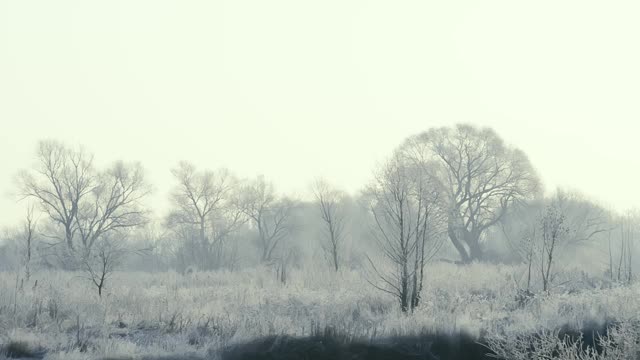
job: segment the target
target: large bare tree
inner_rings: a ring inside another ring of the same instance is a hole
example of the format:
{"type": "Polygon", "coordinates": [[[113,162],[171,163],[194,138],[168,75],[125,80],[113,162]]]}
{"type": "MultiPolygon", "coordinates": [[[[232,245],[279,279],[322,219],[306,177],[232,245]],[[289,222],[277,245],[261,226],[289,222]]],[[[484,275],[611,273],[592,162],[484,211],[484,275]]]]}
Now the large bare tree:
{"type": "Polygon", "coordinates": [[[198,171],[195,166],[187,162],[180,162],[178,166],[171,171],[178,183],[171,194],[174,208],[167,220],[167,224],[178,233],[182,233],[184,239],[190,238],[191,229],[197,229],[198,245],[192,247],[193,254],[201,269],[217,268],[222,262],[224,242],[233,231],[245,221],[237,202],[238,181],[228,170],[222,169],[215,171],[198,171]]]}
{"type": "Polygon", "coordinates": [[[138,163],[129,164],[118,161],[105,171],[97,175],[95,184],[90,194],[90,200],[80,203],[76,219],[78,234],[84,249],[91,249],[102,236],[114,231],[134,228],[145,224],[148,218],[142,202],[151,191],[145,180],[143,167],[138,163]]]}
{"type": "Polygon", "coordinates": [[[396,297],[403,312],[415,309],[419,304],[424,278],[424,270],[426,262],[433,257],[440,248],[444,224],[437,185],[421,173],[421,169],[406,161],[400,153],[396,153],[379,171],[368,191],[370,198],[370,208],[375,224],[375,237],[383,255],[391,263],[391,270],[385,272],[369,258],[369,262],[382,285],[371,282],[375,287],[396,297]]]}
{"type": "Polygon", "coordinates": [[[33,198],[40,206],[41,210],[46,213],[51,221],[62,228],[64,236],[63,240],[71,252],[76,248],[75,239],[78,228],[77,216],[82,202],[91,192],[95,184],[95,170],[93,166],[93,156],[87,153],[82,149],[74,150],[57,141],[46,140],[38,142],[37,155],[37,162],[33,169],[22,171],[19,176],[21,189],[21,194],[25,197],[33,198]]]}
{"type": "Polygon", "coordinates": [[[343,202],[345,197],[344,193],[334,188],[324,179],[317,179],[313,185],[313,191],[320,214],[324,226],[325,238],[322,247],[330,261],[335,271],[339,270],[341,253],[343,249],[343,245],[345,226],[345,213],[343,207],[343,202]]]}
{"type": "Polygon", "coordinates": [[[70,255],[83,255],[90,252],[97,240],[111,232],[135,227],[144,223],[147,217],[141,202],[150,191],[150,187],[145,180],[143,168],[137,163],[128,164],[123,162],[117,162],[104,171],[98,171],[93,165],[93,156],[82,149],[72,149],[59,142],[53,141],[42,141],[38,143],[37,162],[34,168],[20,172],[21,196],[33,199],[47,216],[53,225],[54,231],[45,235],[56,240],[53,245],[64,243],[70,255]]]}
{"type": "Polygon", "coordinates": [[[492,129],[475,127],[468,125],[458,125],[452,128],[446,127],[432,129],[407,139],[400,149],[405,155],[424,167],[424,174],[443,186],[442,196],[446,199],[448,208],[448,234],[451,242],[458,252],[463,262],[482,259],[483,253],[480,241],[485,231],[497,223],[505,214],[509,206],[516,201],[531,198],[538,194],[540,187],[538,177],[526,155],[518,149],[508,146],[492,129]]]}
{"type": "Polygon", "coordinates": [[[257,230],[257,242],[261,253],[260,258],[263,263],[268,263],[274,260],[279,244],[288,236],[291,230],[291,225],[290,221],[293,204],[287,199],[279,199],[276,194],[275,189],[272,183],[266,181],[263,176],[260,176],[244,186],[241,195],[241,202],[243,211],[257,230]]]}

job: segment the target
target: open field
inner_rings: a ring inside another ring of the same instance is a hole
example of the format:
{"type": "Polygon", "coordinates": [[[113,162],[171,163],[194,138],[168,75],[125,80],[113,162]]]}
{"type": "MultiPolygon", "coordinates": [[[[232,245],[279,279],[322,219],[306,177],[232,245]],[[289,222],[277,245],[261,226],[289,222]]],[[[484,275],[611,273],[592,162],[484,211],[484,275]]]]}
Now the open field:
{"type": "MultiPolygon", "coordinates": [[[[475,338],[514,341],[521,334],[532,334],[567,327],[581,329],[614,320],[624,324],[633,324],[640,312],[640,286],[616,287],[578,272],[572,273],[571,287],[558,287],[548,296],[535,298],[523,305],[517,304],[514,277],[523,269],[505,265],[474,264],[466,266],[439,263],[429,265],[423,303],[413,314],[402,314],[393,298],[373,288],[360,272],[346,270],[341,272],[292,270],[286,284],[279,282],[272,270],[260,268],[234,272],[206,272],[184,275],[176,273],[117,273],[101,299],[81,274],[63,272],[35,273],[27,283],[11,272],[0,273],[0,340],[5,346],[23,344],[27,354],[52,359],[89,359],[111,357],[142,358],[146,356],[185,356],[217,358],[221,349],[271,335],[312,336],[330,332],[350,341],[376,342],[380,339],[437,332],[452,334],[464,332],[475,338]]],[[[627,327],[625,336],[638,338],[640,334],[627,327]]]]}
{"type": "Polygon", "coordinates": [[[640,33],[640,1],[405,1],[333,0],[158,1],[0,0],[0,281],[0,360],[640,360],[640,161],[638,139],[640,132],[640,51],[635,44],[640,33]]]}

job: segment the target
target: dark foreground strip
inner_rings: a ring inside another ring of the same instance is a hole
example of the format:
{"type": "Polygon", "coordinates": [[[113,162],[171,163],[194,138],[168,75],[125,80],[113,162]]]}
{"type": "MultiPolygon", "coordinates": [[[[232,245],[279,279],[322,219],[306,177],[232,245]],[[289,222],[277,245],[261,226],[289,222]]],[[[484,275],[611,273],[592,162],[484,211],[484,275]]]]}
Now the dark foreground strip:
{"type": "Polygon", "coordinates": [[[295,359],[318,360],[365,360],[385,360],[426,359],[432,360],[459,359],[473,360],[478,359],[494,359],[488,356],[489,350],[469,336],[465,335],[454,336],[438,335],[425,335],[413,337],[396,337],[373,343],[361,342],[344,342],[334,337],[316,336],[318,337],[297,338],[284,336],[263,338],[244,344],[231,347],[224,350],[221,355],[221,360],[291,360],[295,359]]]}
{"type": "MultiPolygon", "coordinates": [[[[411,359],[434,360],[481,360],[496,359],[493,353],[483,343],[482,339],[477,339],[465,334],[423,334],[415,336],[400,336],[370,341],[353,341],[333,333],[307,337],[271,336],[257,339],[246,343],[233,345],[218,351],[212,352],[205,358],[191,354],[136,358],[144,360],[206,360],[210,359],[223,360],[295,360],[299,359],[310,360],[407,360],[411,359]]],[[[610,327],[616,323],[609,322],[604,324],[588,326],[581,330],[573,330],[566,326],[561,329],[559,334],[561,338],[575,340],[582,339],[583,348],[590,347],[598,352],[601,350],[598,341],[599,336],[606,336],[610,327]]],[[[26,344],[18,342],[0,345],[0,358],[42,359],[46,352],[32,352],[26,344]]],[[[129,360],[125,358],[106,358],[101,360],[129,360]]],[[[535,339],[536,334],[531,334],[531,340],[535,339]]]]}
{"type": "MultiPolygon", "coordinates": [[[[272,336],[258,339],[250,342],[229,347],[223,350],[220,355],[221,360],[292,360],[296,359],[315,360],[407,360],[411,359],[436,360],[481,360],[496,359],[495,354],[484,344],[482,339],[477,339],[463,333],[451,335],[447,334],[424,334],[416,336],[395,337],[370,341],[347,341],[339,336],[329,335],[302,338],[285,336],[272,336]]],[[[582,339],[583,348],[590,347],[598,352],[601,350],[598,342],[599,336],[606,336],[609,328],[613,323],[593,324],[581,330],[574,330],[565,325],[558,334],[561,339],[568,339],[572,341],[582,339]]],[[[532,334],[532,339],[537,335],[532,334]]]]}

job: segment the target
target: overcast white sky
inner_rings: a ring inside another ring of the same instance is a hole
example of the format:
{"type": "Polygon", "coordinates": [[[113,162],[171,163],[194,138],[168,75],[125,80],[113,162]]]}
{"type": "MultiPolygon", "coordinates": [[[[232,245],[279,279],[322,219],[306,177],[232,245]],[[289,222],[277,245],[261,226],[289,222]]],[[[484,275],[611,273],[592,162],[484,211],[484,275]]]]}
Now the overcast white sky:
{"type": "Polygon", "coordinates": [[[523,149],[541,174],[547,187],[564,186],[578,189],[619,210],[640,205],[640,162],[637,141],[640,115],[640,1],[454,1],[292,0],[172,1],[0,0],[0,219],[0,226],[13,224],[23,214],[12,196],[14,174],[32,163],[37,139],[54,138],[73,144],[84,144],[101,163],[122,159],[142,161],[157,190],[149,203],[162,212],[172,181],[169,171],[181,158],[207,168],[229,167],[241,176],[266,175],[281,191],[303,194],[314,177],[322,175],[353,193],[370,180],[373,167],[407,136],[437,126],[465,122],[494,128],[506,141],[523,149]]]}

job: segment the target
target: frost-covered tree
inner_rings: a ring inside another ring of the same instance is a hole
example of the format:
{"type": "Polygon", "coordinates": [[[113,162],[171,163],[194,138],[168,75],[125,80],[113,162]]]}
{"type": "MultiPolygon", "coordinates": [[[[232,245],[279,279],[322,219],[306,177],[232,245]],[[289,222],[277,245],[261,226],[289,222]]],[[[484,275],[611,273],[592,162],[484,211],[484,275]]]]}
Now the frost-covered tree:
{"type": "Polygon", "coordinates": [[[177,183],[172,192],[171,197],[173,209],[166,220],[167,226],[186,244],[190,246],[191,257],[200,269],[211,269],[221,267],[225,259],[226,241],[235,230],[244,223],[246,218],[240,208],[237,200],[239,188],[239,182],[226,168],[215,171],[198,171],[194,165],[187,162],[181,162],[171,171],[177,183]]]}
{"type": "Polygon", "coordinates": [[[555,270],[554,266],[557,261],[557,253],[564,241],[565,243],[570,230],[566,224],[566,217],[556,202],[553,202],[547,206],[539,221],[540,225],[540,237],[541,241],[540,246],[541,251],[540,262],[540,267],[542,283],[542,288],[543,292],[548,292],[555,275],[555,270]]]}
{"type": "Polygon", "coordinates": [[[26,215],[22,225],[22,230],[20,234],[20,239],[22,243],[22,247],[23,251],[22,258],[25,274],[25,278],[28,282],[31,275],[33,260],[37,246],[37,220],[34,214],[34,207],[28,207],[26,215]]]}
{"type": "Polygon", "coordinates": [[[124,246],[121,239],[110,236],[102,239],[95,247],[91,253],[84,254],[81,260],[81,268],[84,272],[87,278],[95,287],[99,297],[102,297],[103,292],[108,282],[113,274],[123,262],[125,257],[129,251],[124,246]]]}
{"type": "Polygon", "coordinates": [[[76,259],[90,253],[95,243],[112,232],[134,228],[143,224],[148,220],[142,202],[150,192],[150,187],[146,181],[143,168],[139,163],[126,163],[119,161],[102,171],[95,168],[93,162],[93,156],[82,149],[73,149],[55,141],[41,141],[38,145],[37,162],[33,168],[20,173],[19,180],[22,197],[32,199],[47,217],[51,225],[46,237],[53,240],[52,246],[65,245],[65,253],[76,259]]]}
{"type": "Polygon", "coordinates": [[[621,283],[630,284],[634,278],[634,255],[636,251],[636,240],[639,236],[640,231],[639,224],[640,214],[636,211],[629,211],[617,219],[615,228],[608,232],[609,274],[611,280],[621,283]]]}
{"type": "Polygon", "coordinates": [[[63,230],[63,240],[70,252],[76,249],[78,226],[77,218],[81,203],[90,196],[92,190],[95,185],[96,172],[93,166],[93,156],[87,153],[82,149],[74,150],[57,141],[40,141],[37,150],[37,162],[32,169],[21,172],[19,176],[22,195],[33,199],[40,207],[42,211],[48,215],[49,219],[63,230]]]}
{"type": "Polygon", "coordinates": [[[458,125],[454,127],[435,128],[407,139],[400,148],[403,153],[425,168],[424,175],[432,178],[442,186],[442,198],[447,202],[448,218],[448,235],[451,242],[458,252],[463,262],[483,259],[481,240],[484,233],[502,218],[510,205],[517,201],[533,198],[539,191],[540,187],[538,177],[527,157],[522,151],[506,144],[492,129],[475,127],[470,125],[458,125]]]}
{"type": "Polygon", "coordinates": [[[596,240],[603,237],[612,230],[615,226],[610,220],[610,213],[605,209],[578,192],[558,189],[552,199],[562,211],[566,218],[565,220],[567,227],[571,229],[571,233],[567,236],[567,244],[571,246],[579,246],[590,245],[596,240]]]}
{"type": "Polygon", "coordinates": [[[313,183],[313,191],[323,224],[324,232],[324,240],[322,244],[322,248],[329,259],[335,271],[339,270],[340,263],[343,251],[345,231],[345,213],[344,204],[345,194],[331,186],[326,180],[318,179],[313,183]]]}
{"type": "Polygon", "coordinates": [[[243,213],[248,217],[251,224],[257,231],[257,237],[256,242],[260,252],[260,260],[264,263],[268,263],[273,261],[280,244],[284,241],[291,231],[291,220],[293,204],[289,199],[283,198],[279,198],[272,183],[267,181],[261,176],[249,182],[242,188],[240,202],[243,213]]]}
{"type": "Polygon", "coordinates": [[[403,312],[415,309],[420,303],[420,295],[423,287],[425,263],[439,251],[444,227],[444,218],[439,197],[438,185],[429,181],[428,177],[423,176],[422,169],[406,159],[401,153],[396,153],[378,171],[373,182],[367,192],[369,197],[369,206],[375,225],[375,238],[384,258],[390,262],[392,270],[386,271],[369,258],[369,262],[377,277],[381,283],[370,281],[371,284],[380,290],[397,297],[403,312]]]}

